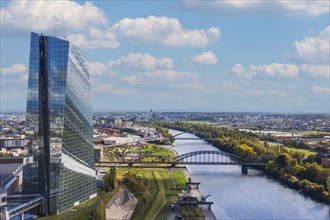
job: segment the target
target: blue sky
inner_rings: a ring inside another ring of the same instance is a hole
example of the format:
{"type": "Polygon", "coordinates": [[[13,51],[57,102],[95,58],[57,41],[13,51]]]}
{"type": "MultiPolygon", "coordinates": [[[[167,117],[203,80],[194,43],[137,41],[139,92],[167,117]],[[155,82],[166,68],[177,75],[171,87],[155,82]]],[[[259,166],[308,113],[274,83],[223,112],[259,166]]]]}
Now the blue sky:
{"type": "Polygon", "coordinates": [[[330,93],[329,48],[329,1],[283,1],[279,0],[267,1],[253,0],[239,1],[103,1],[7,1],[1,0],[1,112],[12,111],[25,111],[28,70],[30,34],[31,31],[59,37],[65,37],[88,53],[87,65],[91,76],[92,90],[92,103],[94,111],[147,111],[151,109],[158,111],[209,111],[260,112],[329,112],[330,93]]]}

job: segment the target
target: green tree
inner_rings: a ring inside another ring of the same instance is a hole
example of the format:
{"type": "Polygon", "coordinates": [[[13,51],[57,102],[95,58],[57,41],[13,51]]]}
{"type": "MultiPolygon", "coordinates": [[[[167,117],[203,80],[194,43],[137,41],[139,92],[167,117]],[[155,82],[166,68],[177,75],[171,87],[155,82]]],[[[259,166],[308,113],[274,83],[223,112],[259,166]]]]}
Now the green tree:
{"type": "Polygon", "coordinates": [[[286,153],[281,153],[275,160],[275,161],[280,167],[284,168],[290,165],[290,160],[291,160],[289,155],[286,153]]]}

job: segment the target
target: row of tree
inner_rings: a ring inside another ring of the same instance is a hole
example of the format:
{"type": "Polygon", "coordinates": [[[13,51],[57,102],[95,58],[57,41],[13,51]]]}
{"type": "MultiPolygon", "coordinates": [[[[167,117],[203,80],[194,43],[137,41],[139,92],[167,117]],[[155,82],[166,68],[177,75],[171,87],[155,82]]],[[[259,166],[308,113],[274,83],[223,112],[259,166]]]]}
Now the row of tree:
{"type": "Polygon", "coordinates": [[[107,191],[110,189],[108,188],[115,189],[116,177],[116,168],[113,166],[110,167],[110,172],[106,174],[104,178],[103,179],[106,186],[107,187],[106,190],[107,191]]]}
{"type": "Polygon", "coordinates": [[[282,153],[273,161],[269,161],[266,168],[266,172],[275,177],[281,180],[285,183],[291,188],[300,189],[307,194],[310,194],[316,197],[324,200],[330,202],[329,191],[330,193],[330,170],[323,167],[315,162],[311,162],[312,156],[307,157],[306,159],[299,163],[296,158],[286,153],[282,153]]]}

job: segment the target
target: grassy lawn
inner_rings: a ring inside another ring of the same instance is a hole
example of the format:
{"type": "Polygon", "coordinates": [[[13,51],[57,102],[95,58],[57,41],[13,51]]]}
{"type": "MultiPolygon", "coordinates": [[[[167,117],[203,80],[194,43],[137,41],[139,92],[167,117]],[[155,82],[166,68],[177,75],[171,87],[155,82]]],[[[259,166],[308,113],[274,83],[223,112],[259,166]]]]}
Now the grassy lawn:
{"type": "Polygon", "coordinates": [[[316,131],[293,131],[296,133],[304,135],[318,135],[329,136],[330,134],[330,132],[316,131]]]}
{"type": "MultiPolygon", "coordinates": [[[[170,175],[168,171],[164,169],[148,170],[150,169],[141,169],[136,171],[136,175],[148,180],[148,184],[150,184],[151,188],[150,195],[145,203],[146,204],[142,204],[143,194],[139,191],[129,184],[126,185],[139,201],[138,204],[133,213],[132,219],[140,220],[143,219],[152,219],[157,213],[156,219],[164,219],[167,215],[168,208],[171,204],[172,200],[176,198],[170,188],[172,188],[172,180],[170,175]],[[166,202],[164,206],[164,204],[166,197],[166,202]]],[[[181,187],[185,187],[186,180],[183,172],[179,170],[174,170],[172,175],[176,183],[181,187]]]]}
{"type": "Polygon", "coordinates": [[[126,152],[129,153],[138,153],[142,151],[139,149],[130,149],[126,152]]]}
{"type": "MultiPolygon", "coordinates": [[[[71,209],[60,214],[59,215],[55,215],[38,218],[36,219],[45,220],[53,220],[72,219],[90,219],[90,211],[97,206],[101,199],[99,196],[95,198],[94,198],[75,207],[71,208],[71,209]]],[[[111,191],[103,195],[104,200],[104,204],[106,204],[114,195],[118,190],[118,188],[116,189],[111,191]]]]}
{"type": "MultiPolygon", "coordinates": [[[[151,205],[150,209],[147,209],[148,211],[146,215],[145,215],[143,219],[152,219],[163,206],[165,202],[165,196],[164,181],[166,181],[166,177],[165,177],[158,171],[153,171],[154,176],[157,182],[158,187],[158,191],[156,196],[153,199],[150,205],[151,205]]],[[[169,176],[168,179],[169,181],[169,176]]]]}
{"type": "Polygon", "coordinates": [[[124,177],[125,173],[127,173],[129,170],[129,168],[117,168],[116,171],[116,175],[117,179],[122,179],[124,177]]]}
{"type": "Polygon", "coordinates": [[[163,182],[165,193],[166,198],[166,202],[158,214],[155,219],[158,220],[162,220],[167,218],[169,207],[174,199],[177,197],[175,195],[170,188],[173,188],[171,177],[169,172],[165,171],[160,171],[159,174],[161,175],[163,182]]]}
{"type": "MultiPolygon", "coordinates": [[[[269,146],[271,147],[276,146],[281,146],[284,144],[279,143],[266,141],[268,145],[269,146]]],[[[265,141],[259,141],[260,145],[264,146],[264,143],[265,141]]]]}
{"type": "Polygon", "coordinates": [[[105,157],[107,157],[109,162],[115,161],[114,157],[108,154],[104,154],[105,157]]]}
{"type": "Polygon", "coordinates": [[[150,184],[151,188],[150,195],[148,199],[144,205],[142,200],[143,196],[143,192],[138,191],[133,185],[127,184],[126,183],[127,188],[131,191],[138,200],[138,202],[136,208],[135,208],[131,219],[133,220],[137,220],[146,219],[145,216],[146,216],[153,205],[152,202],[157,195],[158,190],[159,191],[157,182],[153,173],[153,171],[143,169],[145,170],[138,170],[136,174],[136,175],[148,180],[148,184],[150,184]]]}
{"type": "Polygon", "coordinates": [[[186,187],[186,184],[187,180],[183,171],[177,170],[171,170],[172,175],[175,181],[176,187],[177,188],[182,188],[186,187]]]}
{"type": "Polygon", "coordinates": [[[101,198],[97,197],[90,200],[79,205],[70,209],[70,210],[64,212],[58,215],[55,215],[38,218],[36,219],[45,220],[58,220],[67,218],[72,215],[79,212],[82,212],[97,203],[100,199],[101,198]],[[70,211],[71,210],[73,211],[70,211]]]}
{"type": "Polygon", "coordinates": [[[166,147],[154,145],[148,145],[144,147],[142,151],[142,161],[154,161],[161,160],[163,157],[164,161],[168,161],[171,160],[176,157],[175,153],[173,151],[166,147]],[[147,155],[152,155],[152,157],[146,156],[147,155]],[[159,159],[155,158],[157,157],[158,155],[159,159]],[[155,155],[156,157],[154,157],[155,155]]]}
{"type": "Polygon", "coordinates": [[[292,153],[296,152],[305,154],[307,156],[312,155],[316,155],[316,152],[312,152],[307,150],[301,149],[292,148],[284,147],[285,149],[292,153]]]}

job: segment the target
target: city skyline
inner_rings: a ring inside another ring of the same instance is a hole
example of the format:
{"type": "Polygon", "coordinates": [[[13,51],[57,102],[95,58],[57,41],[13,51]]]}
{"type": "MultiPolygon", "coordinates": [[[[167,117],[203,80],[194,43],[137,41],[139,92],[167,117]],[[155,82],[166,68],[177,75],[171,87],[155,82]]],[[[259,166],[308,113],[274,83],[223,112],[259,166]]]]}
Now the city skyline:
{"type": "Polygon", "coordinates": [[[92,101],[93,111],[146,111],[150,109],[157,111],[195,111],[270,112],[320,112],[329,113],[329,73],[329,1],[274,1],[270,2],[252,1],[219,1],[201,2],[197,1],[127,2],[97,1],[90,2],[82,1],[1,1],[1,98],[0,112],[13,111],[25,112],[27,86],[29,35],[31,31],[59,37],[65,37],[88,53],[88,68],[91,75],[92,101]]]}

